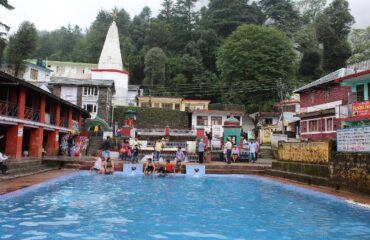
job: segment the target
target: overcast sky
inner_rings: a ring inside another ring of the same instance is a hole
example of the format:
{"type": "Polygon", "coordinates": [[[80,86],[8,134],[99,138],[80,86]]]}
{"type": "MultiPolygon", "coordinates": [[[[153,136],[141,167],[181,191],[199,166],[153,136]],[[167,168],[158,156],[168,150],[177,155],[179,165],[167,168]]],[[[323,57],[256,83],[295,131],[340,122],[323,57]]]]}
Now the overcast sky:
{"type": "MultiPolygon", "coordinates": [[[[53,30],[69,23],[73,25],[77,24],[84,29],[90,26],[100,9],[109,10],[116,6],[119,8],[123,8],[130,14],[131,18],[139,13],[144,6],[149,6],[152,10],[154,16],[156,16],[161,6],[162,0],[82,0],[8,0],[9,3],[15,7],[15,10],[9,11],[3,8],[0,8],[0,21],[5,23],[11,27],[11,33],[17,30],[20,23],[26,20],[34,22],[38,30],[53,30]]],[[[349,0],[350,6],[352,13],[356,20],[355,27],[365,28],[364,27],[370,26],[370,19],[369,15],[370,9],[370,0],[349,0]]],[[[205,4],[208,0],[200,0],[200,4],[205,4]]]]}

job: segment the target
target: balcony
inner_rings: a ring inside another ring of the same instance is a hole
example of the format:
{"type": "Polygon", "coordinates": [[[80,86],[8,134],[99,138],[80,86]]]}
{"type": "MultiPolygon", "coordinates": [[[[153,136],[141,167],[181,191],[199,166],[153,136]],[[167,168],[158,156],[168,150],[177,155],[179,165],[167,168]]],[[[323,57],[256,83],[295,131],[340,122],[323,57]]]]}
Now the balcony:
{"type": "Polygon", "coordinates": [[[24,118],[29,120],[38,122],[40,118],[40,114],[39,111],[35,110],[34,109],[29,107],[25,107],[24,118]]]}
{"type": "Polygon", "coordinates": [[[16,104],[11,103],[4,101],[0,101],[0,115],[2,115],[12,117],[17,117],[18,113],[18,105],[16,104]]]}
{"type": "Polygon", "coordinates": [[[59,126],[63,127],[68,128],[68,119],[67,119],[63,117],[61,117],[59,122],[59,126]]]}

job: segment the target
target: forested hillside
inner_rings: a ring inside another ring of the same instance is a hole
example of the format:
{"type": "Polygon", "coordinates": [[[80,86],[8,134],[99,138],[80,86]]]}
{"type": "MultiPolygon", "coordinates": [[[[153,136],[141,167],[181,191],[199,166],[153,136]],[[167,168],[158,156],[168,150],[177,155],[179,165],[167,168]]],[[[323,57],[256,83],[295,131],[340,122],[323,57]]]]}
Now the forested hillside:
{"type": "MultiPolygon", "coordinates": [[[[208,5],[200,9],[196,7],[197,0],[164,0],[159,14],[154,16],[150,8],[145,7],[138,16],[131,16],[123,9],[119,9],[116,21],[119,30],[124,66],[130,72],[130,84],[142,84],[147,87],[147,93],[153,95],[174,95],[195,98],[206,98],[218,102],[227,102],[244,104],[253,108],[268,108],[275,100],[284,97],[296,87],[313,80],[326,73],[344,66],[349,58],[353,59],[366,58],[359,49],[370,40],[351,41],[353,49],[358,51],[356,56],[351,56],[351,46],[348,38],[354,19],[350,13],[347,0],[336,0],[327,5],[325,0],[261,0],[257,1],[241,0],[210,0],[208,5]]],[[[51,32],[38,32],[38,45],[31,57],[52,60],[97,63],[107,31],[113,19],[111,10],[105,11],[101,10],[89,29],[84,30],[77,26],[66,26],[51,32]]],[[[356,34],[367,34],[359,30],[356,34]]],[[[11,54],[10,48],[6,53],[11,54]]]]}

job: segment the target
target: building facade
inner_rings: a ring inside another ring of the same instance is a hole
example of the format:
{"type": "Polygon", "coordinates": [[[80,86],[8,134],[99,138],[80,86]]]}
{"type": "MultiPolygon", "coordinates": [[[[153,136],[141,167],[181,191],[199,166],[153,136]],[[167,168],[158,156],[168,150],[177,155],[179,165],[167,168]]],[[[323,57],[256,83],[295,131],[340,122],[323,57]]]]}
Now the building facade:
{"type": "Polygon", "coordinates": [[[89,112],[93,119],[97,117],[104,119],[107,123],[111,122],[112,101],[112,97],[115,91],[114,86],[114,80],[99,80],[89,81],[85,80],[73,79],[53,78],[49,83],[50,88],[52,89],[52,93],[80,107],[89,112]]]}
{"type": "Polygon", "coordinates": [[[172,97],[160,97],[142,96],[138,96],[137,99],[137,106],[139,107],[143,107],[160,108],[174,110],[182,111],[203,110],[208,110],[208,108],[210,101],[208,100],[196,100],[180,98],[172,97]]]}
{"type": "Polygon", "coordinates": [[[58,149],[60,140],[69,132],[78,132],[80,126],[84,118],[90,117],[89,113],[81,108],[38,87],[30,83],[11,76],[0,71],[0,82],[1,86],[0,91],[0,151],[13,158],[22,158],[22,153],[27,152],[30,157],[41,157],[43,148],[47,150],[48,154],[55,155],[58,149]]]}

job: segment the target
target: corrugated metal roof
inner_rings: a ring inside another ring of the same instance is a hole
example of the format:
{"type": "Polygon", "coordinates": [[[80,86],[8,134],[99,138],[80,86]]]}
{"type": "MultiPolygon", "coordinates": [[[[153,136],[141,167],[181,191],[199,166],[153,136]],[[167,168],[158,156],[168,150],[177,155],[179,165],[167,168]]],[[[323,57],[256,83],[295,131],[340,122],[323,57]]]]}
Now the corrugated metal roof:
{"type": "Polygon", "coordinates": [[[105,86],[109,87],[114,86],[114,80],[92,80],[80,79],[62,78],[58,78],[54,77],[56,78],[52,78],[48,84],[53,85],[67,85],[86,86],[105,86]]]}
{"type": "Polygon", "coordinates": [[[361,62],[350,65],[349,64],[346,68],[342,68],[323,77],[304,86],[294,91],[294,93],[298,93],[300,92],[308,89],[314,87],[327,83],[331,82],[339,78],[342,78],[348,75],[365,71],[370,69],[370,60],[366,60],[361,62]]]}

